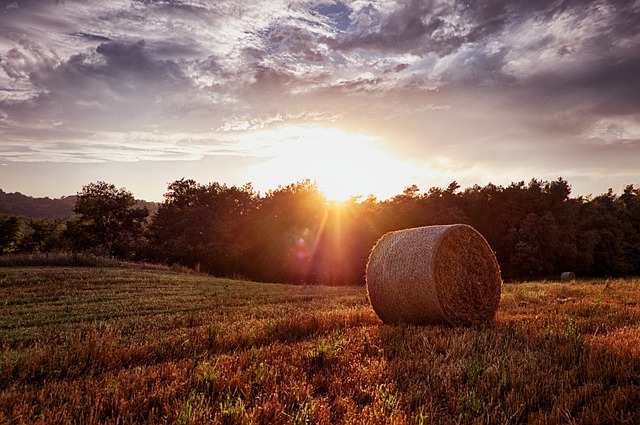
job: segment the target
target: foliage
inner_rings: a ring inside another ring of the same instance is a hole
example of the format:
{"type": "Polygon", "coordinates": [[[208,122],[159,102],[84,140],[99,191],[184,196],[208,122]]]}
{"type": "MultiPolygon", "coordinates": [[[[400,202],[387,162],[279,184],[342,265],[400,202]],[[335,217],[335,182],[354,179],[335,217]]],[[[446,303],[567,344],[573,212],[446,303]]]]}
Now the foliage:
{"type": "MultiPolygon", "coordinates": [[[[2,232],[3,239],[13,235],[13,242],[4,242],[3,252],[19,250],[28,253],[66,250],[184,266],[219,276],[248,278],[252,280],[337,285],[362,284],[367,260],[371,247],[386,232],[410,227],[441,224],[464,223],[473,226],[486,238],[496,255],[504,279],[529,280],[539,278],[557,279],[563,271],[573,271],[579,276],[640,276],[640,190],[629,184],[619,196],[612,191],[595,197],[570,198],[571,186],[560,177],[554,181],[515,182],[505,187],[490,184],[463,189],[454,181],[445,188],[432,187],[424,193],[414,184],[400,194],[385,201],[368,198],[353,198],[343,203],[327,201],[316,185],[308,180],[277,188],[262,195],[256,193],[250,184],[239,187],[216,183],[202,185],[191,179],[181,179],[169,184],[165,198],[145,228],[146,209],[137,207],[131,193],[103,182],[89,184],[78,194],[74,216],[64,224],[59,221],[30,220],[17,233],[2,232]]],[[[2,218],[4,224],[14,220],[25,221],[19,218],[2,218]]]]}
{"type": "Polygon", "coordinates": [[[313,261],[316,257],[319,242],[323,235],[327,217],[326,202],[316,185],[307,180],[268,192],[259,202],[251,220],[251,232],[241,235],[249,248],[248,255],[251,264],[246,273],[253,278],[266,281],[287,282],[307,282],[311,280],[313,261]]]}
{"type": "Polygon", "coordinates": [[[519,423],[636,423],[640,422],[640,281],[636,279],[553,283],[506,284],[496,320],[490,326],[465,328],[381,325],[369,305],[363,287],[296,286],[238,281],[155,269],[117,268],[20,267],[0,269],[0,423],[144,423],[401,424],[424,423],[448,424],[519,423]]]}
{"type": "Polygon", "coordinates": [[[242,237],[251,225],[250,217],[256,206],[256,196],[250,184],[240,187],[229,187],[215,183],[201,185],[192,180],[181,179],[169,185],[169,190],[165,196],[165,202],[158,208],[148,232],[148,256],[155,261],[170,263],[176,263],[212,273],[233,276],[240,272],[239,268],[248,248],[242,237]]]}
{"type": "Polygon", "coordinates": [[[148,212],[147,208],[134,208],[136,201],[132,194],[124,188],[118,189],[112,184],[99,181],[84,186],[78,194],[74,209],[75,216],[67,223],[68,230],[67,235],[74,251],[87,251],[106,254],[114,257],[127,259],[136,257],[148,212]]]}
{"type": "Polygon", "coordinates": [[[22,237],[22,228],[23,218],[16,216],[7,216],[0,214],[0,254],[11,253],[17,249],[22,237]]]}
{"type": "Polygon", "coordinates": [[[20,243],[20,251],[32,253],[46,253],[63,250],[65,243],[63,239],[63,234],[66,228],[64,223],[60,218],[53,221],[46,219],[30,219],[28,223],[28,231],[23,237],[20,243]]]}
{"type": "Polygon", "coordinates": [[[239,188],[213,183],[203,187],[192,180],[180,180],[170,185],[165,202],[153,218],[150,239],[156,250],[152,260],[200,267],[213,274],[224,276],[243,276],[263,281],[345,284],[362,283],[368,254],[375,241],[388,231],[417,226],[459,223],[470,224],[483,234],[496,253],[504,278],[511,279],[556,278],[564,271],[575,271],[580,276],[616,276],[640,274],[640,263],[636,260],[640,254],[640,191],[630,184],[619,198],[613,192],[593,198],[570,198],[571,189],[567,181],[560,179],[550,182],[533,179],[528,184],[517,182],[505,187],[489,184],[485,187],[475,186],[462,191],[455,181],[445,189],[433,187],[425,194],[415,185],[406,188],[403,193],[381,203],[373,198],[351,200],[341,204],[328,202],[313,182],[305,181],[279,188],[259,197],[249,187],[239,188]],[[221,197],[234,199],[242,206],[240,214],[223,202],[211,200],[221,197]]]}

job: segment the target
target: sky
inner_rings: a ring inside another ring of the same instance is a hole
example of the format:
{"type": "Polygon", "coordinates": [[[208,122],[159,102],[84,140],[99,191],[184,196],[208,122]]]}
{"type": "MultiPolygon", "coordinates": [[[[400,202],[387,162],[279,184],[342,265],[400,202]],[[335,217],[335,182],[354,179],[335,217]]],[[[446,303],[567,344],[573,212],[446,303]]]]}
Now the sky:
{"type": "Polygon", "coordinates": [[[134,1],[0,0],[0,190],[35,196],[61,197],[78,193],[86,183],[102,180],[130,190],[136,198],[160,202],[170,183],[181,178],[238,185],[249,182],[262,193],[309,177],[332,199],[371,194],[383,200],[415,183],[423,191],[457,181],[462,188],[491,183],[505,186],[517,181],[566,179],[574,196],[606,193],[610,187],[618,194],[628,183],[640,187],[640,0],[480,0],[476,1],[308,0],[140,0],[134,1]]]}

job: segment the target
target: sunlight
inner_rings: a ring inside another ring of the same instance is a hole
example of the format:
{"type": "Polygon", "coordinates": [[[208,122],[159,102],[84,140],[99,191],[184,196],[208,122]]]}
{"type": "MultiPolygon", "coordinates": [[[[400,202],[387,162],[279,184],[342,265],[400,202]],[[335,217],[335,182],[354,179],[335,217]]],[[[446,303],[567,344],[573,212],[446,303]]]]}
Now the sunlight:
{"type": "Polygon", "coordinates": [[[279,130],[254,133],[250,138],[269,144],[268,154],[271,158],[250,168],[248,177],[257,189],[265,190],[307,179],[317,182],[319,188],[329,200],[344,201],[353,196],[365,196],[372,194],[380,199],[384,199],[402,192],[404,187],[410,185],[414,174],[415,165],[395,159],[379,147],[379,140],[371,136],[350,133],[342,130],[317,127],[290,126],[279,130]]]}

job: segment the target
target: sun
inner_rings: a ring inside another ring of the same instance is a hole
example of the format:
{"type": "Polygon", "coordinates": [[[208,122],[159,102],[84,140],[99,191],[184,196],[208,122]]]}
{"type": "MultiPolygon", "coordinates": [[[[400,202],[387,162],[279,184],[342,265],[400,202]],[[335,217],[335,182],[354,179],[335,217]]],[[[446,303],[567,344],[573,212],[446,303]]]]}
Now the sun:
{"type": "Polygon", "coordinates": [[[290,126],[278,130],[264,131],[252,135],[268,145],[267,154],[270,158],[250,168],[248,176],[256,188],[265,190],[307,179],[314,181],[329,200],[344,201],[354,196],[366,196],[371,194],[382,200],[401,192],[404,187],[410,184],[414,174],[414,168],[412,164],[395,159],[381,148],[379,139],[370,135],[356,134],[339,129],[322,127],[290,126]]]}

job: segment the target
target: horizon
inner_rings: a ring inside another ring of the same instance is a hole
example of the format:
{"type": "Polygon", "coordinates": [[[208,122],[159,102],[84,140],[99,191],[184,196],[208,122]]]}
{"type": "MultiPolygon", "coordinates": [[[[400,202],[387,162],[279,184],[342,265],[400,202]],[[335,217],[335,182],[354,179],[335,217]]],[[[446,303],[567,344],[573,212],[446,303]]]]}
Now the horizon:
{"type": "Polygon", "coordinates": [[[487,2],[316,0],[236,2],[109,0],[100,2],[71,0],[63,2],[13,1],[0,4],[0,184],[9,191],[56,198],[78,192],[84,184],[101,180],[125,187],[139,198],[160,202],[168,184],[184,177],[204,183],[217,181],[238,186],[250,181],[259,192],[309,178],[332,200],[371,194],[383,200],[416,183],[420,188],[445,187],[454,179],[463,187],[492,183],[502,186],[525,179],[556,180],[560,175],[572,185],[572,196],[599,195],[611,189],[619,194],[628,183],[640,187],[640,85],[640,3],[609,0],[521,2],[502,0],[487,2]]]}
{"type": "MultiPolygon", "coordinates": [[[[533,177],[527,180],[512,181],[505,185],[488,182],[482,185],[476,183],[468,186],[460,185],[456,193],[462,192],[475,186],[485,187],[492,184],[500,188],[505,188],[513,184],[517,184],[523,182],[526,186],[533,180],[537,180],[543,183],[549,183],[560,179],[565,180],[571,190],[568,197],[571,199],[581,198],[590,199],[601,195],[605,195],[610,191],[617,196],[621,195],[626,187],[630,185],[637,189],[638,187],[633,183],[623,184],[618,192],[614,188],[610,188],[600,193],[578,194],[574,193],[571,182],[558,175],[556,179],[548,180],[540,179],[533,177]]],[[[377,197],[373,194],[355,195],[349,197],[345,199],[339,199],[328,197],[322,190],[315,181],[304,179],[309,181],[312,185],[315,185],[328,202],[336,203],[340,204],[350,200],[363,201],[369,197],[374,196],[377,202],[387,201],[394,197],[403,193],[405,189],[409,188],[413,185],[406,186],[401,190],[386,198],[377,197]]],[[[275,191],[281,188],[285,188],[290,185],[304,183],[304,180],[277,185],[264,191],[256,189],[252,182],[247,182],[240,184],[229,184],[224,182],[216,181],[204,182],[196,181],[197,184],[204,185],[216,183],[230,187],[241,187],[247,184],[251,184],[255,192],[258,196],[262,196],[271,191],[275,191]]],[[[0,191],[6,194],[17,194],[37,199],[43,199],[60,200],[66,198],[77,196],[81,191],[82,187],[78,189],[75,193],[64,195],[55,196],[47,195],[34,195],[18,191],[9,191],[0,186],[0,191]]],[[[160,203],[164,202],[164,192],[161,199],[157,200],[144,198],[138,196],[126,186],[115,186],[119,189],[124,189],[130,192],[137,201],[160,203]]],[[[446,189],[447,185],[442,186],[418,187],[420,195],[427,194],[430,189],[435,188],[446,189]]],[[[98,181],[85,183],[84,186],[98,181]]],[[[110,182],[106,181],[107,184],[113,184],[110,182]]]]}

